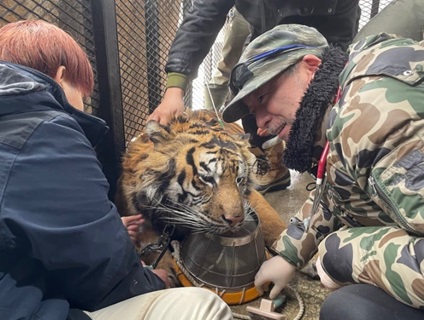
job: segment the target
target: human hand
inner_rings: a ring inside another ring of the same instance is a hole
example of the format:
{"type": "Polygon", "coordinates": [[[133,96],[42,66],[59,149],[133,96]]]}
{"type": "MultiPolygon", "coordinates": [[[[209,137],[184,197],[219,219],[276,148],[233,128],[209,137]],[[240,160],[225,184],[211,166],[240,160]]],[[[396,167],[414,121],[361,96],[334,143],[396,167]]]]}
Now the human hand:
{"type": "Polygon", "coordinates": [[[268,260],[263,263],[255,277],[254,283],[257,290],[262,294],[264,290],[267,290],[270,283],[274,284],[270,292],[269,297],[272,300],[276,298],[277,296],[284,288],[293,278],[295,274],[296,267],[280,256],[276,256],[268,260]]]}
{"type": "Polygon", "coordinates": [[[330,290],[335,290],[340,288],[341,286],[332,280],[327,274],[324,270],[321,263],[320,258],[319,256],[316,261],[316,266],[318,275],[320,278],[321,284],[326,288],[330,290]]]}
{"type": "Polygon", "coordinates": [[[162,125],[167,125],[171,118],[171,117],[182,114],[184,111],[184,93],[183,89],[176,87],[172,87],[167,89],[163,97],[162,101],[157,107],[152,114],[147,117],[146,121],[154,120],[158,122],[162,125]]]}
{"type": "Polygon", "coordinates": [[[134,245],[136,245],[136,244],[138,237],[139,227],[143,224],[145,220],[142,215],[143,214],[136,214],[138,215],[134,215],[121,217],[122,222],[126,228],[129,235],[134,245]]]}
{"type": "Polygon", "coordinates": [[[152,269],[151,271],[157,275],[165,284],[166,288],[170,288],[171,284],[170,279],[169,281],[168,273],[163,269],[152,269]]]}
{"type": "MultiPolygon", "coordinates": [[[[163,269],[153,269],[149,267],[149,269],[165,283],[166,288],[170,288],[171,287],[171,283],[169,279],[167,271],[163,269]]],[[[145,267],[147,267],[145,262],[142,260],[140,260],[141,264],[145,267]]]]}

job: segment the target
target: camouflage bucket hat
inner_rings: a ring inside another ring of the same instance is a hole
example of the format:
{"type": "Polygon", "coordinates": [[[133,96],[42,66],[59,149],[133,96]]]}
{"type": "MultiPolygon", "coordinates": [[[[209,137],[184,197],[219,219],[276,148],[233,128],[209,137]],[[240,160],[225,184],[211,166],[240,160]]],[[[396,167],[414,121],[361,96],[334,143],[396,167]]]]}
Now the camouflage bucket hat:
{"type": "Polygon", "coordinates": [[[233,122],[249,114],[249,108],[242,102],[243,98],[254,91],[291,66],[297,63],[301,58],[307,54],[314,54],[321,58],[323,50],[329,45],[326,40],[315,28],[294,24],[287,24],[277,26],[258,37],[249,44],[244,51],[237,65],[232,69],[230,81],[230,88],[234,97],[222,110],[222,115],[225,122],[233,122]]]}

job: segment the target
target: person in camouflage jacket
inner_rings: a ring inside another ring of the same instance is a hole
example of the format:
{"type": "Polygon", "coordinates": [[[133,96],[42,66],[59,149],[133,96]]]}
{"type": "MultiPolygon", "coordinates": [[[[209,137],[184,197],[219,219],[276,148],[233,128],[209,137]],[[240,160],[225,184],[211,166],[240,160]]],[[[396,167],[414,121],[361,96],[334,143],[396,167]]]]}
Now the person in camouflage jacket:
{"type": "Polygon", "coordinates": [[[332,290],[350,284],[364,283],[374,285],[404,304],[417,308],[424,308],[424,86],[424,47],[422,43],[383,33],[367,37],[351,45],[348,54],[328,45],[323,37],[316,29],[298,25],[285,25],[276,27],[256,39],[246,48],[239,62],[232,71],[231,88],[235,97],[223,111],[223,119],[228,122],[235,121],[249,113],[254,113],[261,134],[275,134],[286,141],[286,151],[283,159],[286,166],[300,172],[311,172],[317,179],[317,187],[272,248],[279,254],[264,263],[256,276],[255,284],[261,292],[270,282],[274,284],[269,297],[274,298],[294,276],[294,270],[303,266],[318,252],[317,268],[323,284],[332,290]]]}

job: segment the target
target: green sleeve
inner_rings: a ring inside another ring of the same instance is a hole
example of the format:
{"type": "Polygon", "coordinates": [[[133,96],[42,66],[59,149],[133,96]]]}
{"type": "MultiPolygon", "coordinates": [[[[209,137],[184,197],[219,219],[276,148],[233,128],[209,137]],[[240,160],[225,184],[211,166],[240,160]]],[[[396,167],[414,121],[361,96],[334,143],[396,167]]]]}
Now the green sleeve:
{"type": "Polygon", "coordinates": [[[177,87],[182,89],[185,91],[188,85],[188,83],[189,81],[187,76],[183,74],[174,72],[167,74],[167,81],[166,88],[175,87],[177,87]]]}

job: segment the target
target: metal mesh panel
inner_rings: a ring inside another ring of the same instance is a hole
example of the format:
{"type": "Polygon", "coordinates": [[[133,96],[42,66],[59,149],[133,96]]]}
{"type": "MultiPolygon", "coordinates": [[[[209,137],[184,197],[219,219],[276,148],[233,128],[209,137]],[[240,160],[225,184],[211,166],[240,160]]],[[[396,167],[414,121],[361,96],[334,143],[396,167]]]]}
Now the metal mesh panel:
{"type": "MultiPolygon", "coordinates": [[[[0,25],[24,19],[41,19],[52,23],[60,27],[72,35],[80,44],[85,50],[93,66],[96,65],[95,60],[93,30],[89,0],[70,0],[66,1],[56,0],[48,0],[43,1],[37,0],[4,0],[0,2],[0,25]]],[[[95,113],[99,106],[99,89],[96,81],[94,92],[91,98],[86,104],[86,111],[95,113]]]]}
{"type": "Polygon", "coordinates": [[[160,102],[162,97],[166,78],[164,67],[171,44],[178,26],[182,18],[183,9],[181,1],[171,0],[148,0],[144,1],[134,0],[116,0],[117,25],[122,94],[124,123],[127,142],[141,131],[146,117],[160,102]]]}
{"type": "Polygon", "coordinates": [[[360,29],[373,17],[380,11],[384,8],[391,2],[394,0],[360,0],[359,4],[361,8],[361,15],[359,23],[359,29],[360,29]]]}
{"type": "Polygon", "coordinates": [[[226,23],[218,35],[211,49],[200,66],[198,71],[198,75],[196,79],[194,79],[191,87],[192,93],[193,98],[192,99],[191,108],[195,109],[199,109],[203,108],[205,96],[204,95],[205,89],[204,91],[205,86],[211,78],[217,64],[222,57],[222,52],[224,36],[228,26],[226,23]]]}

